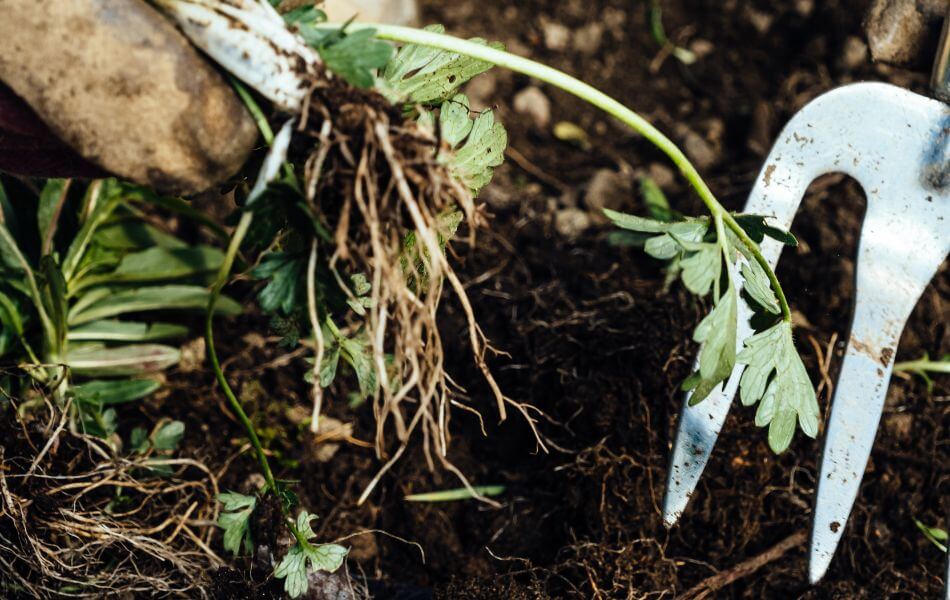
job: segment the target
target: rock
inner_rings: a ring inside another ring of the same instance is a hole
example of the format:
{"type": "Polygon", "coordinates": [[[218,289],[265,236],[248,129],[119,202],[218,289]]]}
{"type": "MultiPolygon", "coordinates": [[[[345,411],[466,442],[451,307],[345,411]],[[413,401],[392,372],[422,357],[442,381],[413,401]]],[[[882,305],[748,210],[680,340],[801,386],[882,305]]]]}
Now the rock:
{"type": "Polygon", "coordinates": [[[534,86],[530,86],[522,90],[516,94],[513,100],[513,107],[516,112],[522,115],[529,117],[533,125],[539,129],[546,129],[550,123],[551,119],[551,106],[549,100],[540,89],[534,86]]]}
{"type": "Polygon", "coordinates": [[[621,210],[629,206],[633,197],[633,185],[630,179],[615,171],[608,169],[599,169],[588,182],[587,190],[584,196],[584,202],[594,222],[605,223],[609,220],[603,213],[603,209],[621,210]]]}
{"type": "Polygon", "coordinates": [[[888,433],[897,439],[903,441],[909,440],[911,436],[914,420],[913,415],[905,413],[886,414],[884,422],[885,428],[888,433]]]}
{"type": "Polygon", "coordinates": [[[746,12],[746,18],[756,31],[761,35],[768,33],[774,21],[774,15],[752,8],[748,8],[746,12]]]}
{"type": "Polygon", "coordinates": [[[602,42],[604,31],[604,25],[595,21],[584,26],[576,31],[574,39],[574,47],[578,52],[588,55],[595,55],[600,48],[602,42]]]}
{"type": "Polygon", "coordinates": [[[187,373],[195,372],[203,368],[206,357],[205,337],[197,337],[182,345],[180,350],[181,356],[178,366],[178,372],[187,373]]]}
{"type": "Polygon", "coordinates": [[[625,31],[628,27],[627,22],[627,13],[623,10],[611,7],[607,7],[602,10],[601,19],[608,29],[612,31],[619,32],[625,31]]]}
{"type": "Polygon", "coordinates": [[[562,51],[566,49],[570,40],[570,30],[565,26],[559,23],[544,19],[541,25],[544,42],[546,47],[553,51],[562,51]]]}
{"type": "Polygon", "coordinates": [[[469,97],[471,109],[475,111],[482,111],[494,105],[497,86],[497,79],[494,70],[477,76],[469,82],[465,88],[465,93],[469,97]]]}
{"type": "Polygon", "coordinates": [[[715,148],[704,137],[692,130],[687,130],[683,136],[683,148],[690,160],[701,172],[710,169],[717,163],[718,158],[715,148]]]}
{"type": "Polygon", "coordinates": [[[794,7],[795,11],[802,17],[808,17],[813,13],[815,5],[814,0],[795,0],[794,7]]]}
{"type": "Polygon", "coordinates": [[[247,158],[258,136],[255,124],[230,86],[171,23],[143,0],[54,0],[38,3],[33,0],[3,0],[0,22],[0,79],[27,102],[53,132],[86,159],[112,173],[167,193],[190,194],[205,190],[235,174],[247,158]]]}
{"type": "Polygon", "coordinates": [[[946,11],[945,0],[874,0],[869,11],[864,25],[872,60],[908,67],[929,67],[939,32],[940,18],[946,11]]]}
{"type": "Polygon", "coordinates": [[[773,143],[772,135],[772,131],[775,119],[774,112],[770,103],[761,100],[758,101],[753,109],[751,117],[752,121],[747,142],[747,147],[757,155],[764,156],[768,153],[773,143]]]}
{"type": "MultiPolygon", "coordinates": [[[[412,26],[418,25],[419,17],[419,10],[415,0],[326,0],[322,8],[326,13],[329,20],[343,22],[355,16],[358,21],[412,26]]],[[[300,3],[311,3],[313,0],[307,0],[300,3]]]]}
{"type": "Polygon", "coordinates": [[[859,38],[855,36],[849,36],[845,41],[838,62],[839,66],[844,70],[849,71],[855,70],[865,64],[868,54],[868,49],[865,43],[859,38]]]}
{"type": "Polygon", "coordinates": [[[648,167],[648,176],[662,189],[667,189],[675,183],[675,174],[673,170],[665,164],[659,163],[651,163],[648,167]]]}
{"type": "Polygon", "coordinates": [[[565,208],[556,212],[554,222],[554,226],[557,233],[567,239],[572,241],[577,239],[593,225],[590,215],[584,210],[577,208],[565,208]]]}
{"type": "Polygon", "coordinates": [[[702,38],[698,38],[691,41],[688,48],[696,57],[698,59],[702,59],[714,52],[715,48],[714,43],[702,38]]]}

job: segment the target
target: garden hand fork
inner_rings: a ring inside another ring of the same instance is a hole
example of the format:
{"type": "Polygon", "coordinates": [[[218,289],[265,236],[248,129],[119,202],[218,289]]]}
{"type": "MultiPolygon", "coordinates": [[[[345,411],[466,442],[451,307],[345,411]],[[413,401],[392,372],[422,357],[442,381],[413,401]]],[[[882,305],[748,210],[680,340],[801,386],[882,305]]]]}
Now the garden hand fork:
{"type": "MultiPolygon", "coordinates": [[[[866,193],[867,207],[860,237],[856,270],[856,298],[850,336],[827,426],[811,539],[809,575],[813,584],[825,574],[855,501],[880,420],[899,338],[912,309],[950,250],[950,69],[948,65],[950,17],[947,18],[933,81],[934,100],[888,84],[858,83],[838,88],[815,99],[792,118],[771,151],[747,201],[745,213],[766,215],[771,225],[788,230],[809,183],[825,173],[842,172],[858,180],[866,193]]],[[[729,379],[699,405],[684,404],[673,449],[664,504],[664,520],[669,527],[678,520],[701,475],[739,385],[743,367],[737,364],[729,379]]],[[[740,302],[738,348],[753,332],[747,323],[753,311],[740,302]]],[[[783,246],[768,238],[762,242],[761,251],[773,268],[783,246]]]]}

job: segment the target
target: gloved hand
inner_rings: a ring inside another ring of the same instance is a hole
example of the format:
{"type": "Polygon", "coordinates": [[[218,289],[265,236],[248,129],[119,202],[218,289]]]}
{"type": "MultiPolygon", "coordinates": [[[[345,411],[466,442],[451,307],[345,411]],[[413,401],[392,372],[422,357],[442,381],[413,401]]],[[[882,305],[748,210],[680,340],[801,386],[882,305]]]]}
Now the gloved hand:
{"type": "Polygon", "coordinates": [[[233,175],[244,163],[258,136],[254,122],[228,83],[169,22],[143,0],[0,0],[0,82],[0,127],[0,170],[43,176],[100,176],[108,172],[166,193],[189,194],[205,190],[233,175]]]}

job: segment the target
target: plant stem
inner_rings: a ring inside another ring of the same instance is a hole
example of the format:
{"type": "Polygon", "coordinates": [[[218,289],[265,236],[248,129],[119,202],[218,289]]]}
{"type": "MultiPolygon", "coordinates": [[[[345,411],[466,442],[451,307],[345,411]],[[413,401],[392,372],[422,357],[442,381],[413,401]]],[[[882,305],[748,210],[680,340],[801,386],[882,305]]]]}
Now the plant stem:
{"type": "Polygon", "coordinates": [[[383,24],[342,23],[324,23],[317,27],[338,29],[345,26],[348,31],[363,29],[374,29],[378,38],[397,42],[414,44],[435,48],[473,58],[535,78],[569,93],[602,110],[636,131],[662,151],[677,167],[702,200],[713,217],[722,214],[726,226],[735,233],[766,272],[780,303],[784,320],[791,321],[791,313],[784,293],[771,267],[762,255],[757,245],[745,232],[732,216],[719,202],[685,154],[665,135],[641,116],[618,101],[597,89],[561,71],[535,61],[500,50],[448,35],[407,27],[383,24]]]}
{"type": "MultiPolygon", "coordinates": [[[[230,276],[231,270],[242,243],[253,221],[254,212],[247,209],[243,211],[232,235],[222,263],[211,291],[205,317],[205,335],[208,354],[215,376],[229,403],[248,435],[261,468],[267,487],[277,498],[286,525],[302,548],[311,548],[310,543],[298,528],[292,516],[280,496],[279,489],[259,437],[253,424],[227,381],[218,358],[214,342],[213,319],[215,305],[230,276]]],[[[236,80],[232,78],[231,82],[244,103],[253,116],[259,129],[267,144],[271,145],[274,139],[274,134],[265,116],[249,92],[236,80]]]]}
{"type": "Polygon", "coordinates": [[[243,212],[233,234],[210,295],[205,320],[205,333],[207,349],[213,372],[229,403],[247,433],[255,452],[268,488],[277,497],[288,528],[300,544],[304,547],[309,547],[309,543],[297,527],[279,495],[279,489],[259,437],[253,424],[226,379],[215,349],[213,326],[214,308],[224,286],[229,278],[231,270],[241,244],[253,220],[253,212],[249,211],[243,212]]]}
{"type": "Polygon", "coordinates": [[[950,374],[950,360],[933,360],[925,357],[915,360],[895,363],[893,367],[893,371],[912,372],[928,372],[950,374]]]}

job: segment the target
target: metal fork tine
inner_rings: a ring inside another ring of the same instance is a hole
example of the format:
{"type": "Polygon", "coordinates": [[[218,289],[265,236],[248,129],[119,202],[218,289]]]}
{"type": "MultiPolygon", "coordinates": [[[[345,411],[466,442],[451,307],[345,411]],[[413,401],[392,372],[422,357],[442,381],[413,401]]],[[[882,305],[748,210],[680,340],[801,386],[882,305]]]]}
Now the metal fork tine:
{"type": "Polygon", "coordinates": [[[855,501],[872,448],[885,400],[897,346],[906,321],[924,290],[944,259],[950,246],[938,223],[943,216],[939,209],[907,211],[903,200],[914,201],[913,191],[897,176],[869,193],[868,209],[862,230],[857,270],[855,311],[848,343],[828,423],[817,492],[811,543],[809,578],[816,583],[827,570],[855,501]],[[901,248],[901,241],[909,238],[915,241],[914,246],[901,248]],[[880,195],[894,201],[883,203],[877,200],[880,195]]]}
{"type": "MultiPolygon", "coordinates": [[[[897,345],[906,319],[950,249],[947,223],[950,219],[950,117],[946,105],[887,84],[854,84],[825,94],[802,109],[787,125],[768,158],[749,199],[745,212],[768,215],[772,224],[787,230],[809,183],[826,172],[844,172],[861,182],[868,199],[857,263],[856,303],[851,335],[828,424],[817,495],[809,576],[814,583],[825,573],[857,495],[881,415],[897,345]]],[[[701,474],[727,414],[742,370],[738,366],[723,389],[695,407],[684,406],[672,454],[664,511],[665,522],[671,526],[680,515],[701,474]]],[[[761,248],[774,268],[782,247],[768,239],[761,248]]],[[[739,341],[749,334],[744,321],[740,323],[739,341]]],[[[748,307],[740,307],[740,314],[748,315],[748,307]]]]}
{"type": "MultiPolygon", "coordinates": [[[[717,388],[702,402],[694,406],[689,406],[690,394],[686,394],[672,451],[663,510],[664,523],[669,527],[675,524],[684,510],[702,474],[728,413],[744,368],[737,364],[725,385],[717,388]]],[[[758,177],[744,209],[745,213],[766,215],[771,225],[783,229],[790,227],[809,184],[818,176],[832,168],[827,159],[812,152],[802,144],[799,132],[806,130],[813,107],[811,103],[793,118],[785,128],[770,153],[758,177]]],[[[740,299],[738,311],[737,351],[742,349],[744,341],[754,332],[748,322],[754,312],[744,300],[740,299]]],[[[765,239],[761,245],[762,254],[773,268],[777,263],[783,246],[775,240],[765,239]]]]}

